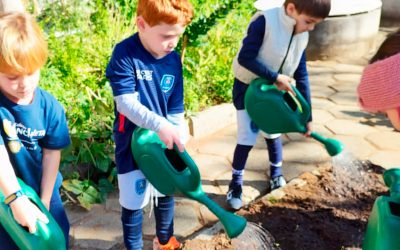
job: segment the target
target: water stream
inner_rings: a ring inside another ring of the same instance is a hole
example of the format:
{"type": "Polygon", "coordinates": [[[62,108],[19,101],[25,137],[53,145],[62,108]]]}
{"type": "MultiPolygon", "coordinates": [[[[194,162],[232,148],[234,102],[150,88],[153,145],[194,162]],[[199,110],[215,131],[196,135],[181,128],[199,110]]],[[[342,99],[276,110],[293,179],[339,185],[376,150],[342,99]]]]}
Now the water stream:
{"type": "Polygon", "coordinates": [[[280,248],[275,244],[275,240],[273,236],[265,229],[259,225],[255,223],[251,222],[247,222],[247,225],[244,231],[237,237],[231,240],[232,245],[235,250],[279,250],[280,248]]]}
{"type": "Polygon", "coordinates": [[[332,158],[332,171],[333,177],[336,183],[336,190],[337,194],[341,195],[345,195],[349,190],[353,191],[362,190],[366,188],[366,184],[364,180],[364,173],[365,171],[363,162],[357,159],[351,152],[344,150],[343,152],[336,156],[332,158]]]}

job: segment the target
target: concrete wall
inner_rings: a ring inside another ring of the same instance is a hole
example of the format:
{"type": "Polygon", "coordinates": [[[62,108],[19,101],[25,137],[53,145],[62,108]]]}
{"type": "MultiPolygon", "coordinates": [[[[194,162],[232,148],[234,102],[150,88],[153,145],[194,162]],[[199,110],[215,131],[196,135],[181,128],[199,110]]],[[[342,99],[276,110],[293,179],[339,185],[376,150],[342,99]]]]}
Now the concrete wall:
{"type": "Polygon", "coordinates": [[[364,54],[369,51],[373,43],[374,37],[378,32],[379,28],[381,13],[381,8],[368,12],[353,15],[333,17],[329,17],[323,22],[317,25],[315,29],[310,34],[310,38],[307,53],[308,60],[325,59],[331,59],[338,58],[345,54],[347,56],[358,56],[364,54]]]}
{"type": "Polygon", "coordinates": [[[400,20],[400,0],[382,0],[382,17],[385,18],[395,19],[400,20]]]}

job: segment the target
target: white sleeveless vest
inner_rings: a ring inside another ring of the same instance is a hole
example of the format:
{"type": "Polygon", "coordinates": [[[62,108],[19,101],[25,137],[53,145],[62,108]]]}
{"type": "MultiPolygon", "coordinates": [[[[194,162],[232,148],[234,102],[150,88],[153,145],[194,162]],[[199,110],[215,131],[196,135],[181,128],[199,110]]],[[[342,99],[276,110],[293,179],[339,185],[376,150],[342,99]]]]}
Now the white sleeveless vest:
{"type": "MultiPolygon", "coordinates": [[[[263,43],[256,58],[257,61],[265,65],[269,70],[277,72],[282,63],[288,48],[290,40],[296,21],[290,17],[286,15],[284,7],[270,9],[262,12],[257,12],[252,18],[250,24],[261,15],[264,15],[266,22],[265,32],[264,36],[263,43]]],[[[288,54],[282,69],[282,74],[292,77],[298,66],[302,55],[308,43],[308,32],[304,32],[299,34],[294,35],[288,54]]],[[[235,78],[236,78],[242,82],[248,84],[253,80],[260,77],[241,66],[238,62],[238,56],[237,54],[233,61],[233,69],[235,78]]]]}

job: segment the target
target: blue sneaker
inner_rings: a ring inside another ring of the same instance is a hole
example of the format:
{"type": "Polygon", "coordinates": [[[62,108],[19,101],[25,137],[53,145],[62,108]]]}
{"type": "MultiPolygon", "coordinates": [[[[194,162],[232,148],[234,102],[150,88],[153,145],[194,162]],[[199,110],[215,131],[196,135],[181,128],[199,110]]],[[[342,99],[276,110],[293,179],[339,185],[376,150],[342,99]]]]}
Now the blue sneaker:
{"type": "Polygon", "coordinates": [[[242,188],[241,186],[237,186],[231,187],[231,185],[230,184],[229,190],[227,194],[226,200],[228,204],[231,208],[235,210],[239,210],[242,206],[242,188]]]}
{"type": "Polygon", "coordinates": [[[283,176],[281,175],[279,176],[278,176],[270,180],[270,191],[272,191],[276,189],[280,188],[286,185],[286,182],[283,176]]]}

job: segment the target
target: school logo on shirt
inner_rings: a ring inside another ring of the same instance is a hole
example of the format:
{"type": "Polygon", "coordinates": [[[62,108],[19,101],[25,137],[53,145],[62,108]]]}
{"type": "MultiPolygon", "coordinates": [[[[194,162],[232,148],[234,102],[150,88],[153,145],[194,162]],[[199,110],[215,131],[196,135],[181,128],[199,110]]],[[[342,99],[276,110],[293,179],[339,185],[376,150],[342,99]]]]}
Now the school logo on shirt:
{"type": "Polygon", "coordinates": [[[8,147],[11,152],[15,154],[19,152],[21,148],[21,142],[19,141],[9,141],[8,143],[8,147]]]}
{"type": "Polygon", "coordinates": [[[138,195],[142,195],[144,192],[146,188],[146,179],[138,179],[135,184],[135,190],[138,195]]]}
{"type": "Polygon", "coordinates": [[[2,124],[3,122],[4,133],[5,131],[6,135],[10,137],[10,139],[18,139],[17,133],[16,129],[15,124],[12,124],[11,121],[7,120],[8,119],[3,119],[2,124]]]}
{"type": "Polygon", "coordinates": [[[163,75],[161,82],[161,87],[162,91],[166,93],[167,92],[173,87],[174,83],[175,76],[166,74],[167,75],[163,75]]]}
{"type": "Polygon", "coordinates": [[[153,71],[151,70],[142,70],[138,69],[137,71],[136,69],[136,77],[138,80],[142,80],[151,81],[153,80],[153,71]]]}

